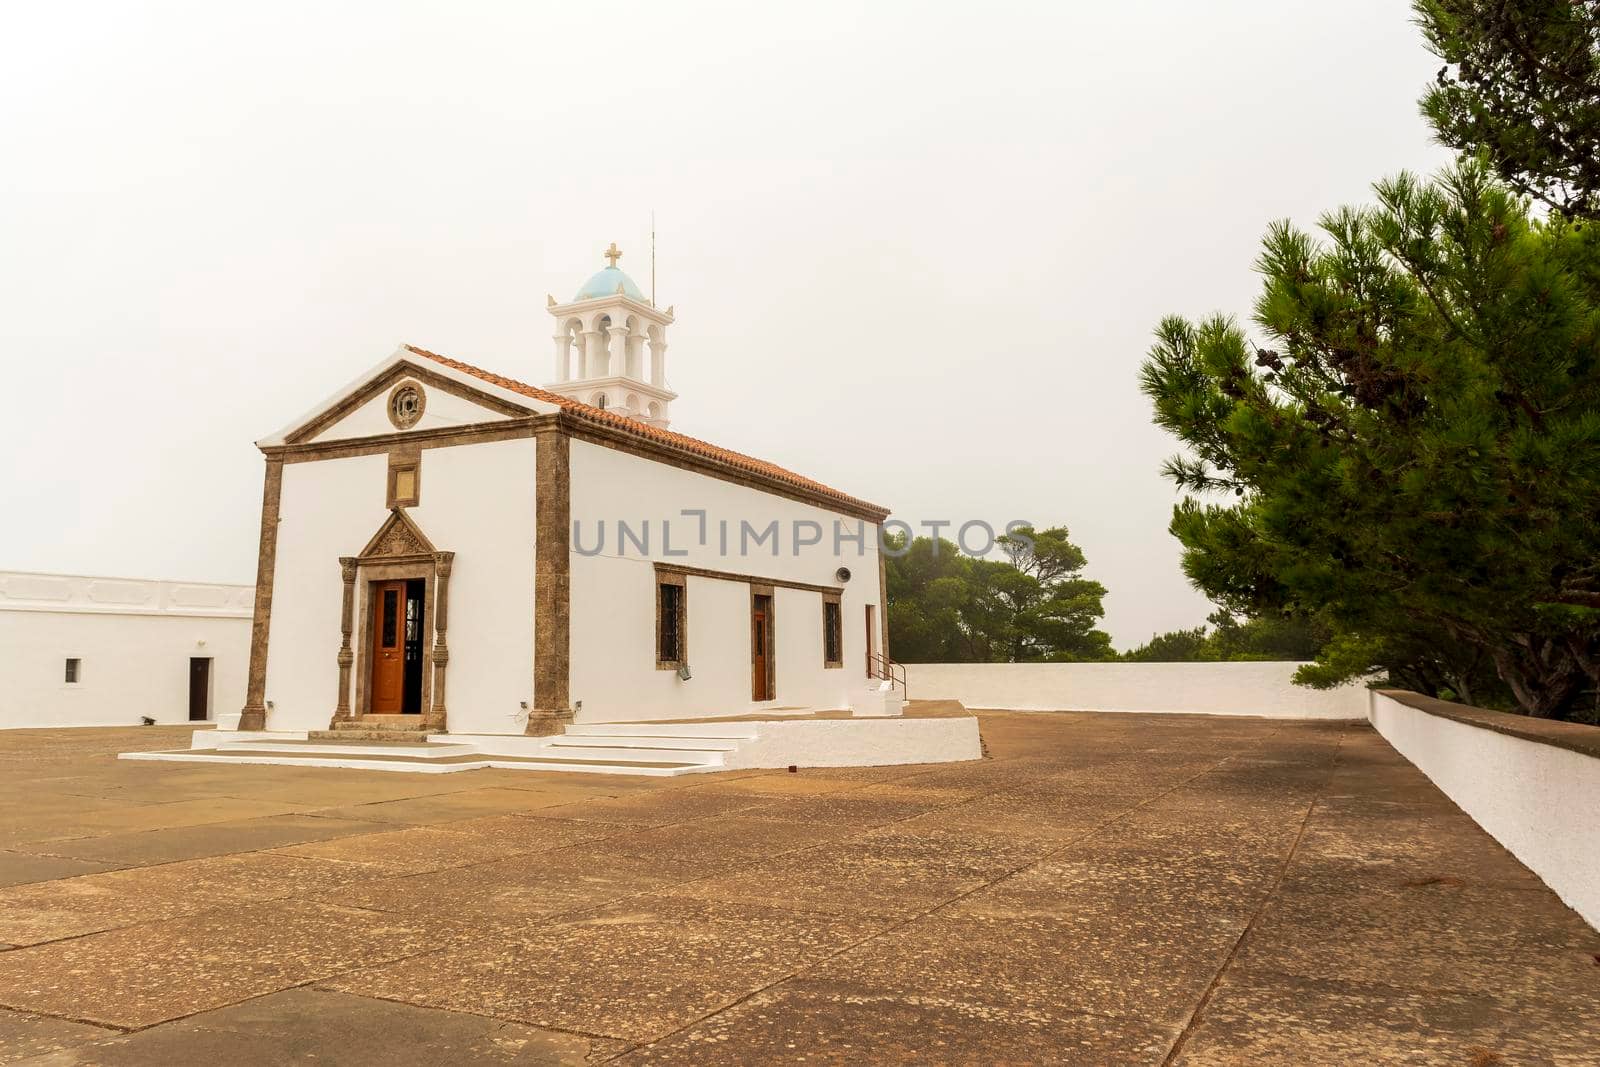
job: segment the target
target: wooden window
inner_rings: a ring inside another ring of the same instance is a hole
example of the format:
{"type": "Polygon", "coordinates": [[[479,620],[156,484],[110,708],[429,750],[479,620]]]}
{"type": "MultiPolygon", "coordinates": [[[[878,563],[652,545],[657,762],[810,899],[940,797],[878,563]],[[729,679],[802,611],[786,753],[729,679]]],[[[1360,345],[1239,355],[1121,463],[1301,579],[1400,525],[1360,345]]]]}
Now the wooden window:
{"type": "Polygon", "coordinates": [[[64,682],[71,685],[79,684],[81,677],[81,659],[74,657],[65,659],[64,682]]]}
{"type": "Polygon", "coordinates": [[[390,454],[387,487],[387,507],[392,508],[416,506],[419,502],[420,490],[420,458],[416,455],[402,455],[390,454]]]}
{"type": "Polygon", "coordinates": [[[680,574],[657,572],[656,640],[658,669],[678,669],[687,662],[687,626],[685,577],[680,574]]]}
{"type": "Polygon", "coordinates": [[[842,608],[839,594],[823,593],[823,643],[825,668],[843,668],[842,631],[842,608]]]}

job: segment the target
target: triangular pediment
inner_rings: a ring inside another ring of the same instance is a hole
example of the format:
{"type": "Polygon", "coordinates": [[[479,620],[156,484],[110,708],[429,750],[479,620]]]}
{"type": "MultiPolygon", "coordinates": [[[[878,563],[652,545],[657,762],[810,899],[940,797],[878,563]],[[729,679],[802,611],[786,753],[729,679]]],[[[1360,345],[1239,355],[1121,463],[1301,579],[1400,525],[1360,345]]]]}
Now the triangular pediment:
{"type": "Polygon", "coordinates": [[[362,561],[426,555],[433,556],[437,551],[431,542],[403,509],[392,509],[389,517],[370,540],[359,556],[362,561]]]}
{"type": "Polygon", "coordinates": [[[555,410],[554,405],[541,405],[508,390],[402,349],[280,432],[257,443],[264,444],[303,445],[404,435],[410,433],[468,428],[555,410]]]}

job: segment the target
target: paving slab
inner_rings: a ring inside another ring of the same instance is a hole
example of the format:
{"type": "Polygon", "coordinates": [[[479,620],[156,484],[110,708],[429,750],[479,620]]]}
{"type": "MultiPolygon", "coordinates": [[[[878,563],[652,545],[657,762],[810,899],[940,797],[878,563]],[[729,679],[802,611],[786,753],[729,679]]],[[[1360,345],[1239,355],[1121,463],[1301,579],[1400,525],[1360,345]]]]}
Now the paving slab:
{"type": "Polygon", "coordinates": [[[708,1067],[762,1063],[868,1064],[872,1063],[964,1065],[991,1067],[998,1064],[1159,1064],[1173,1037],[1167,1030],[1132,1019],[1113,1019],[1081,1014],[1053,1015],[1040,1010],[1016,1011],[926,995],[899,995],[871,986],[797,978],[775,986],[660,1041],[645,1045],[613,1061],[620,1064],[668,1064],[708,1067]]]}
{"type": "MultiPolygon", "coordinates": [[[[543,783],[540,788],[521,789],[499,788],[471,788],[382,800],[372,803],[347,803],[342,806],[316,809],[318,815],[410,825],[422,825],[522,810],[536,810],[592,796],[602,787],[591,785],[554,786],[543,783]]],[[[323,769],[321,773],[343,774],[341,770],[323,769]]],[[[470,777],[478,772],[467,772],[458,777],[470,777]]],[[[384,777],[397,777],[391,773],[385,773],[384,777]]],[[[584,776],[564,775],[569,778],[584,776]]]]}
{"type": "Polygon", "coordinates": [[[268,853],[252,853],[107,872],[62,880],[15,886],[0,890],[0,944],[25,945],[51,941],[243,903],[301,895],[316,899],[333,899],[359,879],[374,877],[371,871],[356,866],[268,853]]]}
{"type": "Polygon", "coordinates": [[[1079,1013],[1138,1018],[1177,1033],[1198,1004],[1205,988],[1244,929],[1247,919],[1198,904],[1187,908],[1118,914],[1108,911],[1071,913],[1058,917],[986,917],[965,910],[923,917],[809,970],[806,976],[890,991],[902,997],[922,996],[1022,1013],[1035,1010],[1054,1015],[1079,1013]]]}
{"type": "Polygon", "coordinates": [[[125,865],[115,863],[94,861],[15,851],[0,851],[0,887],[55,880],[116,869],[125,865]]]}
{"type": "Polygon", "coordinates": [[[595,798],[578,803],[542,808],[536,813],[543,817],[597,821],[635,827],[663,826],[738,811],[750,811],[776,805],[771,798],[754,794],[731,793],[718,789],[679,788],[615,797],[595,798]]]}
{"type": "Polygon", "coordinates": [[[603,843],[590,847],[573,847],[517,855],[503,860],[369,882],[346,889],[339,899],[354,906],[437,918],[443,921],[470,921],[498,934],[515,932],[537,921],[593,908],[702,877],[719,863],[707,855],[678,861],[661,857],[644,858],[611,850],[603,843]]]}
{"type": "Polygon", "coordinates": [[[136,1033],[107,1038],[107,1031],[90,1027],[73,1027],[74,1040],[53,1055],[19,1061],[26,1067],[160,1067],[189,1063],[227,1064],[231,1067],[279,1067],[284,1064],[381,1064],[385,1067],[437,1067],[442,1064],[468,1064],[577,1067],[613,1057],[630,1047],[624,1042],[534,1028],[478,1015],[446,1011],[328,991],[301,988],[271,994],[136,1033]],[[85,1044],[77,1030],[102,1038],[85,1044]]]}
{"type": "Polygon", "coordinates": [[[106,1039],[114,1033],[104,1028],[51,1017],[0,1009],[0,1063],[13,1064],[106,1039]]]}
{"type": "Polygon", "coordinates": [[[1235,1067],[1245,1064],[1267,1067],[1302,1067],[1307,1064],[1381,1064],[1460,1065],[1464,1067],[1575,1067],[1595,1063],[1600,1041],[1600,1020],[1593,1011],[1509,1009],[1497,996],[1296,975],[1251,968],[1234,968],[1226,974],[1172,1063],[1192,1067],[1235,1067]]]}
{"type": "Polygon", "coordinates": [[[549,923],[520,935],[341,976],[324,984],[330,988],[444,1008],[480,1011],[537,1025],[637,1041],[662,1036],[722,1008],[877,931],[882,925],[860,919],[821,920],[772,908],[656,897],[621,902],[577,918],[549,923]]]}
{"type": "Polygon", "coordinates": [[[385,824],[299,814],[287,814],[254,819],[170,828],[63,841],[35,843],[34,850],[62,857],[122,866],[155,864],[268,849],[303,842],[377,832],[389,828],[385,824]]]}
{"type": "Polygon", "coordinates": [[[741,811],[668,826],[630,830],[605,839],[605,848],[616,853],[680,863],[702,862],[706,856],[717,856],[721,861],[718,866],[741,867],[827,842],[838,841],[851,833],[851,829],[834,824],[802,821],[770,816],[771,809],[762,808],[756,815],[746,815],[741,811]]]}
{"type": "Polygon", "coordinates": [[[457,929],[448,924],[306,901],[286,901],[211,911],[0,953],[0,1006],[129,1029],[144,1027],[359,968],[445,948],[464,939],[457,929]]]}
{"type": "Polygon", "coordinates": [[[492,837],[480,834],[458,833],[429,826],[417,826],[295,845],[273,850],[272,855],[338,862],[386,874],[412,874],[491,861],[503,857],[505,852],[492,837]]]}

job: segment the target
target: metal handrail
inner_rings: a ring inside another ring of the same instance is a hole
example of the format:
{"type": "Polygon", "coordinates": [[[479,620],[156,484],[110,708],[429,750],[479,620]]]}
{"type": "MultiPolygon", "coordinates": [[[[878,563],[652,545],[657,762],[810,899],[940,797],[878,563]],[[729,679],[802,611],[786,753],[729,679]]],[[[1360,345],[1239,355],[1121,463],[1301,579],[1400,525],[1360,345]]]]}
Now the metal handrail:
{"type": "Polygon", "coordinates": [[[879,679],[891,681],[891,686],[898,685],[905,700],[909,701],[908,676],[904,665],[892,660],[880,653],[872,650],[869,654],[869,666],[876,668],[871,673],[879,679]]]}

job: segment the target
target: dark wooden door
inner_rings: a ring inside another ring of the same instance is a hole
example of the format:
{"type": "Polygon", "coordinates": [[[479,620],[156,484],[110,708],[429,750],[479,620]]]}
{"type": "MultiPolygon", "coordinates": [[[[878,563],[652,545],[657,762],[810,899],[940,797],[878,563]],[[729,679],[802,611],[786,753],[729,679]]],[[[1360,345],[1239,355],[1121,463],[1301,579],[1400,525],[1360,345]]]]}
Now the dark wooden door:
{"type": "Polygon", "coordinates": [[[403,614],[406,595],[406,583],[402,581],[374,583],[372,587],[372,651],[370,712],[374,714],[399,714],[402,710],[404,691],[404,650],[403,614]]]}
{"type": "Polygon", "coordinates": [[[753,597],[751,636],[752,662],[752,700],[763,701],[772,699],[770,682],[771,630],[769,623],[771,608],[771,598],[764,596],[753,597]]]}
{"type": "Polygon", "coordinates": [[[190,721],[204,721],[209,719],[210,668],[211,658],[190,658],[189,683],[189,712],[188,717],[190,721]]]}
{"type": "Polygon", "coordinates": [[[865,641],[866,657],[866,672],[869,677],[876,677],[879,670],[876,651],[874,605],[865,605],[866,637],[865,641]]]}

